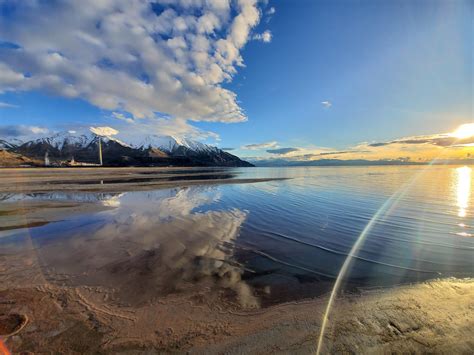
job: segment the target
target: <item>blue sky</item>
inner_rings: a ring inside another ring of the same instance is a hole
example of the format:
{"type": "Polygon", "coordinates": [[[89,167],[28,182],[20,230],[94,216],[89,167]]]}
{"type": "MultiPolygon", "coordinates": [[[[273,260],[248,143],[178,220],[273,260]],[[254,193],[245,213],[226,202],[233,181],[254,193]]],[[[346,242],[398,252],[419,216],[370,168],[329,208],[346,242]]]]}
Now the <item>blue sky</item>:
{"type": "MultiPolygon", "coordinates": [[[[86,27],[108,22],[81,12],[73,25],[59,19],[56,28],[65,27],[64,36],[50,34],[55,29],[45,29],[34,14],[57,12],[58,16],[68,12],[50,2],[41,8],[33,8],[8,0],[2,6],[0,31],[0,105],[0,124],[45,127],[52,130],[91,125],[111,126],[127,132],[188,135],[229,148],[242,157],[272,156],[267,149],[296,148],[305,153],[319,151],[352,149],[362,142],[389,141],[408,136],[430,135],[453,131],[458,125],[472,121],[473,82],[472,29],[473,3],[469,1],[318,1],[303,0],[258,2],[247,0],[231,1],[227,9],[205,5],[187,6],[185,1],[168,6],[164,0],[159,13],[143,15],[143,9],[127,10],[130,19],[146,28],[149,35],[156,35],[156,26],[151,26],[164,11],[171,8],[174,16],[170,28],[157,30],[172,52],[170,62],[141,58],[137,65],[128,63],[124,54],[133,55],[147,46],[134,48],[128,41],[134,41],[134,37],[122,34],[123,28],[132,30],[127,18],[116,19],[128,25],[106,33],[86,27]],[[198,33],[211,44],[206,50],[206,70],[187,64],[175,70],[173,62],[188,63],[194,59],[198,33]],[[156,71],[168,71],[180,79],[180,89],[168,90],[175,83],[167,77],[151,78],[156,71]],[[218,57],[220,37],[238,53],[231,59],[228,52],[218,57]],[[89,82],[60,64],[66,60],[76,67],[81,67],[89,82]],[[82,42],[73,47],[67,41],[80,30],[82,42]],[[97,47],[103,44],[117,46],[105,56],[97,47]],[[127,89],[116,89],[127,85],[127,78],[142,78],[127,89]],[[22,80],[11,83],[12,72],[24,74],[22,80]],[[194,82],[196,72],[204,79],[204,84],[194,82]],[[193,74],[191,79],[180,73],[183,68],[193,74]],[[197,23],[205,13],[212,21],[197,23]],[[92,64],[103,71],[87,73],[92,64]],[[143,77],[153,88],[142,89],[143,77]],[[220,67],[219,74],[208,69],[215,64],[220,67]],[[242,20],[237,28],[235,19],[240,15],[242,20]],[[115,117],[128,117],[130,124],[115,117]],[[111,85],[102,83],[110,77],[111,85]],[[14,42],[20,49],[11,48],[14,42]]],[[[97,9],[98,16],[111,19],[110,6],[97,9]]],[[[158,57],[161,51],[149,53],[158,57]]]]}

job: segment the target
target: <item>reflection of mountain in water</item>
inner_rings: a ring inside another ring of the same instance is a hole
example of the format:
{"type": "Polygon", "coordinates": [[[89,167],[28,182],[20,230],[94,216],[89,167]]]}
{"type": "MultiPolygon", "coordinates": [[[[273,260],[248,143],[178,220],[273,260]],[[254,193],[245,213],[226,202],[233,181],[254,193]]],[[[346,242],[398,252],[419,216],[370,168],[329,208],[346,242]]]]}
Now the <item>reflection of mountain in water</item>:
{"type": "Polygon", "coordinates": [[[237,209],[202,212],[195,211],[200,207],[215,202],[219,197],[216,188],[202,188],[176,189],[149,192],[131,193],[116,198],[116,208],[104,214],[105,219],[98,226],[75,228],[76,234],[68,238],[59,238],[40,246],[38,251],[45,270],[55,270],[46,276],[53,281],[59,275],[68,275],[68,282],[75,285],[106,285],[117,289],[120,298],[132,303],[145,301],[157,296],[163,296],[175,292],[183,292],[203,287],[221,287],[233,292],[242,307],[257,307],[258,302],[250,288],[241,279],[242,269],[233,262],[233,243],[247,214],[237,209]]]}

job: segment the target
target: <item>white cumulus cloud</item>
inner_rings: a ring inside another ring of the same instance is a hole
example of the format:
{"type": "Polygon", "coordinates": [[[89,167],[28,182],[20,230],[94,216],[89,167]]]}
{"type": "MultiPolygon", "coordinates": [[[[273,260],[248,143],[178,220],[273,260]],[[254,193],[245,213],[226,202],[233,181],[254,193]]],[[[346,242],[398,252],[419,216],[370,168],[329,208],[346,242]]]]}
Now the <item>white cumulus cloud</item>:
{"type": "Polygon", "coordinates": [[[108,137],[116,135],[120,132],[119,131],[113,128],[109,127],[90,127],[90,131],[95,134],[99,136],[103,136],[108,137]]]}
{"type": "MultiPolygon", "coordinates": [[[[87,0],[39,1],[5,0],[1,4],[9,8],[8,16],[0,16],[0,39],[16,45],[11,48],[0,48],[0,92],[39,90],[69,98],[81,98],[102,109],[130,114],[125,119],[169,117],[183,125],[183,121],[243,122],[247,118],[238,103],[235,93],[223,87],[223,83],[230,81],[243,61],[241,50],[251,37],[251,32],[259,22],[262,13],[257,0],[144,0],[140,1],[118,0],[87,0]]],[[[267,31],[261,34],[261,41],[268,42],[272,34],[267,31]]]]}

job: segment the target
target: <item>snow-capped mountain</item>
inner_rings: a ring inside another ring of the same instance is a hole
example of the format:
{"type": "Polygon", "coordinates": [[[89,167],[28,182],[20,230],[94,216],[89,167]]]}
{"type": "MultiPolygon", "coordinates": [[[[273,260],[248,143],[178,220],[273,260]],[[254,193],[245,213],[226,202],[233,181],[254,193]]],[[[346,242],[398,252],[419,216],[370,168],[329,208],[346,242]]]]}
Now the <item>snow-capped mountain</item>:
{"type": "MultiPolygon", "coordinates": [[[[34,146],[40,144],[48,145],[53,148],[61,151],[66,147],[70,146],[78,148],[86,148],[92,144],[97,144],[98,140],[98,136],[91,132],[83,133],[78,133],[74,131],[67,131],[63,132],[60,132],[48,137],[39,138],[25,143],[24,142],[23,146],[34,146]]],[[[112,137],[101,137],[103,142],[114,141],[126,146],[126,144],[112,137]]],[[[16,146],[22,146],[21,144],[16,146]]]]}
{"type": "Polygon", "coordinates": [[[74,146],[80,148],[85,148],[91,144],[97,139],[96,135],[91,134],[76,134],[76,132],[61,132],[49,137],[44,137],[33,140],[25,143],[22,147],[31,147],[42,144],[58,150],[62,150],[68,146],[74,146]]]}
{"type": "MultiPolygon", "coordinates": [[[[216,147],[188,139],[169,136],[148,135],[132,141],[122,141],[114,137],[100,137],[102,152],[105,165],[117,166],[144,165],[219,166],[252,166],[250,164],[229,153],[221,150],[216,147]]],[[[50,161],[62,161],[73,160],[90,163],[97,163],[99,154],[99,137],[91,132],[80,133],[73,131],[67,131],[29,141],[22,144],[13,144],[8,141],[0,141],[4,149],[37,159],[43,159],[47,155],[50,161]]]]}
{"type": "Polygon", "coordinates": [[[168,153],[172,153],[183,147],[192,151],[197,152],[214,152],[219,149],[215,147],[199,142],[184,138],[180,138],[172,136],[165,136],[149,135],[140,140],[129,145],[135,148],[144,150],[149,149],[158,149],[164,152],[168,153]]]}
{"type": "Polygon", "coordinates": [[[146,150],[149,149],[158,149],[168,153],[172,152],[180,146],[178,139],[171,136],[164,136],[148,135],[142,139],[138,139],[129,144],[136,149],[146,150]]]}
{"type": "Polygon", "coordinates": [[[0,139],[0,150],[11,150],[23,144],[23,141],[14,138],[12,139],[6,140],[0,139]]]}

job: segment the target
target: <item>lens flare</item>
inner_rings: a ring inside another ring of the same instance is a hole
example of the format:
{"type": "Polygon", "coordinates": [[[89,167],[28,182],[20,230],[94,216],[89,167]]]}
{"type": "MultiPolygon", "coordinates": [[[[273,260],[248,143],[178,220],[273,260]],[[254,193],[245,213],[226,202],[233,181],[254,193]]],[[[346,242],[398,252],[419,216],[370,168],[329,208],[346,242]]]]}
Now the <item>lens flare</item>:
{"type": "Polygon", "coordinates": [[[431,163],[411,180],[404,185],[389,198],[385,202],[374,215],[361,233],[348,254],[339,272],[330,295],[323,317],[316,351],[316,355],[320,355],[322,350],[324,338],[325,336],[330,314],[343,281],[351,267],[353,261],[356,257],[375,224],[383,217],[390,213],[409,190],[414,183],[425,171],[431,167],[435,161],[434,159],[431,163]]]}
{"type": "Polygon", "coordinates": [[[403,194],[399,191],[390,197],[376,213],[369,222],[359,236],[345,260],[336,279],[333,289],[330,295],[323,319],[318,342],[316,355],[320,355],[321,353],[322,347],[326,329],[327,328],[329,315],[332,309],[334,302],[343,280],[351,266],[353,259],[358,253],[366,238],[372,228],[383,214],[393,205],[393,203],[399,200],[403,194]]]}

